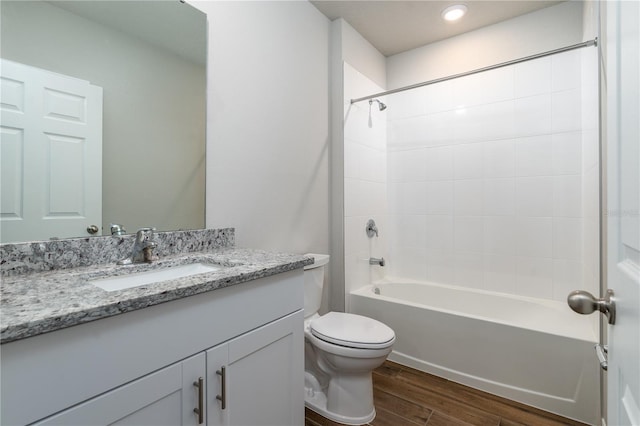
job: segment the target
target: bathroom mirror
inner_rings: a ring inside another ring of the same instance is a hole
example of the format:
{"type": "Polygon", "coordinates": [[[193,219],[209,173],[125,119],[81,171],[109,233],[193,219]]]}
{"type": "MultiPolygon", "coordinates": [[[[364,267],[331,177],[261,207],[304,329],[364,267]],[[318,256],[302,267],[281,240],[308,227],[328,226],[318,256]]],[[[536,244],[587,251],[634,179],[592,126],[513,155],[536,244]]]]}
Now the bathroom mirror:
{"type": "Polygon", "coordinates": [[[152,226],[160,230],[204,228],[207,24],[206,15],[192,6],[177,0],[155,1],[23,1],[3,0],[1,9],[2,103],[1,225],[0,243],[111,234],[110,223],[121,224],[129,234],[141,227],[152,226]],[[28,147],[27,140],[34,131],[11,122],[11,113],[23,114],[32,100],[44,98],[44,121],[50,120],[56,126],[35,132],[40,145],[28,147]],[[22,92],[23,70],[52,76],[61,86],[43,85],[43,97],[28,90],[22,92]],[[85,102],[84,97],[66,89],[65,82],[89,86],[100,94],[98,113],[91,113],[95,101],[85,102]],[[68,136],[61,129],[70,126],[89,130],[101,137],[101,149],[88,150],[84,136],[68,136]],[[25,223],[31,204],[36,204],[36,223],[25,223]],[[98,219],[89,218],[89,210],[99,211],[98,219]],[[92,114],[99,119],[85,121],[92,114]],[[38,188],[29,187],[38,181],[38,188]],[[97,122],[100,128],[91,127],[97,122]]]}

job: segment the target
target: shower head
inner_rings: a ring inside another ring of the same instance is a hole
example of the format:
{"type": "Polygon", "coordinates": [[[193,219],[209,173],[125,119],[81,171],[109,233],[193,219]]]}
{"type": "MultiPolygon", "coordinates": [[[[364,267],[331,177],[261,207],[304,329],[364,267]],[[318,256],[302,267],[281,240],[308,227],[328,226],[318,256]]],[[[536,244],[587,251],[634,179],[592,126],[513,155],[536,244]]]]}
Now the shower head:
{"type": "Polygon", "coordinates": [[[383,103],[377,99],[370,99],[369,102],[370,106],[374,101],[378,103],[379,110],[382,111],[386,109],[387,108],[386,104],[383,103]]]}

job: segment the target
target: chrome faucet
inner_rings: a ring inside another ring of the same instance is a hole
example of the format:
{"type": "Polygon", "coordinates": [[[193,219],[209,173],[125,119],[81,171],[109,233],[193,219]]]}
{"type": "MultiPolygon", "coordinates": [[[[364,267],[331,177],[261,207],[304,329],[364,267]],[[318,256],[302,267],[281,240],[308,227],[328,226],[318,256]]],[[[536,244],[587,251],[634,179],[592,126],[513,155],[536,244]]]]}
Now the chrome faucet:
{"type": "Polygon", "coordinates": [[[377,265],[381,267],[384,267],[385,265],[385,261],[383,257],[381,258],[377,258],[371,257],[369,260],[369,264],[372,265],[377,265]]]}
{"type": "Polygon", "coordinates": [[[125,265],[139,263],[150,263],[158,258],[153,252],[157,245],[155,241],[153,241],[155,228],[140,228],[137,232],[132,252],[130,256],[117,262],[118,265],[125,265]]]}

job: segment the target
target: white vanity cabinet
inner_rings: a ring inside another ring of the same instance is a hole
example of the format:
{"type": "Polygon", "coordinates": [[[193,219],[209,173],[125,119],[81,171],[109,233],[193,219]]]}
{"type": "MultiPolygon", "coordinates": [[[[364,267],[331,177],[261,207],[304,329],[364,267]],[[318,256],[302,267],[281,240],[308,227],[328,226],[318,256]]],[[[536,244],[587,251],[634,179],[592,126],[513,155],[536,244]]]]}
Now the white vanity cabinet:
{"type": "Polygon", "coordinates": [[[2,345],[1,406],[1,425],[39,424],[44,425],[198,425],[200,418],[193,408],[199,408],[199,388],[193,385],[202,377],[202,425],[299,425],[304,423],[303,271],[299,269],[248,282],[2,345]],[[216,396],[223,393],[221,372],[224,366],[224,410],[216,396]]]}
{"type": "Polygon", "coordinates": [[[298,372],[304,369],[298,351],[303,338],[300,325],[303,320],[303,312],[298,312],[211,349],[206,352],[208,394],[207,395],[207,426],[234,425],[240,426],[253,425],[304,425],[304,419],[299,417],[300,407],[304,407],[304,396],[298,372]]]}
{"type": "Polygon", "coordinates": [[[194,425],[198,424],[198,418],[192,407],[197,407],[199,390],[193,383],[200,383],[197,379],[205,377],[205,354],[201,353],[153,373],[57,414],[35,423],[39,426],[101,425],[144,425],[167,426],[194,425]]]}

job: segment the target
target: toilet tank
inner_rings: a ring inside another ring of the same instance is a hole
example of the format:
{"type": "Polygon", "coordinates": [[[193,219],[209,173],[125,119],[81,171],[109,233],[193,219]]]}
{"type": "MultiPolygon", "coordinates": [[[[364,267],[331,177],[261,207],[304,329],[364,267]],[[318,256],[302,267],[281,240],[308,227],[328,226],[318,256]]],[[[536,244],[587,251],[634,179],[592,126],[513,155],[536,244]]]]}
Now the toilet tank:
{"type": "Polygon", "coordinates": [[[304,267],[304,317],[306,318],[314,314],[319,310],[322,300],[324,280],[325,268],[329,261],[329,255],[323,254],[305,254],[305,256],[314,258],[314,264],[308,265],[304,267]]]}

